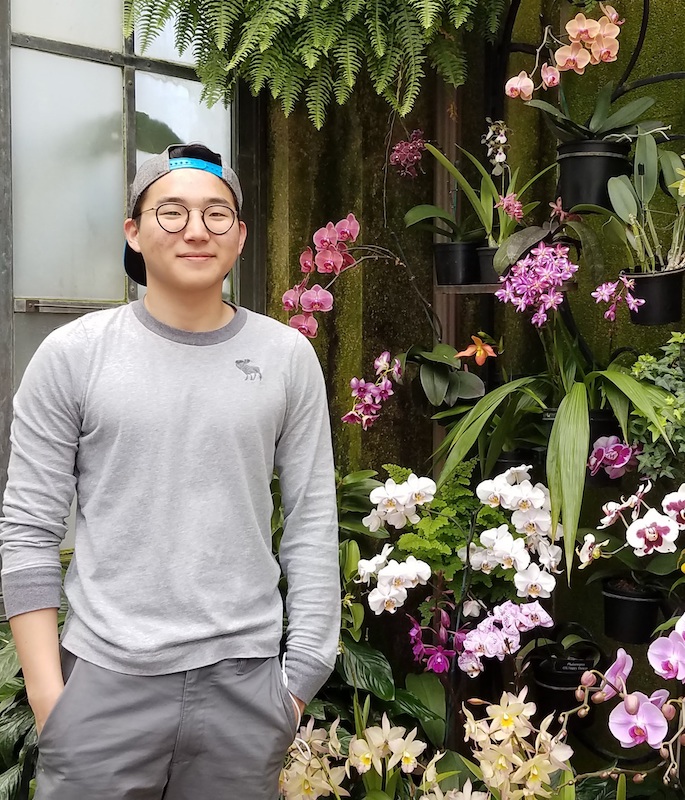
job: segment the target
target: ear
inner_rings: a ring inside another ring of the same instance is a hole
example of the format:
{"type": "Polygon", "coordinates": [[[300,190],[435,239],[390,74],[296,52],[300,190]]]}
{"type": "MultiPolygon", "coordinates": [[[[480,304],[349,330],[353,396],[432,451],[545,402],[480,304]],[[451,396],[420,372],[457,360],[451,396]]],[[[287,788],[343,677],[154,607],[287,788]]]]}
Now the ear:
{"type": "Polygon", "coordinates": [[[141,253],[141,248],[138,241],[139,232],[138,226],[134,219],[129,218],[124,221],[124,231],[128,245],[136,252],[141,253]]]}
{"type": "Polygon", "coordinates": [[[247,238],[247,227],[244,221],[241,220],[239,224],[240,226],[239,247],[238,252],[239,256],[242,252],[247,238]]]}

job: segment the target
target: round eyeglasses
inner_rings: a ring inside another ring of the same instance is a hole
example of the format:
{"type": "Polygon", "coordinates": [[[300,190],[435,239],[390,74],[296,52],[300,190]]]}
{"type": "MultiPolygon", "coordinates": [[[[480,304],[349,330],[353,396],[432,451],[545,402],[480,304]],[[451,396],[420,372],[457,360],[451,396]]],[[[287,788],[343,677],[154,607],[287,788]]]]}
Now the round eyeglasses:
{"type": "MultiPolygon", "coordinates": [[[[190,211],[195,209],[189,209],[182,204],[174,203],[164,203],[155,208],[150,208],[140,212],[154,211],[158,223],[163,230],[170,233],[178,233],[185,229],[189,220],[190,211]]],[[[237,218],[237,212],[228,205],[211,205],[203,209],[196,209],[200,211],[203,222],[207,230],[213,234],[220,235],[226,234],[233,226],[237,218]]]]}

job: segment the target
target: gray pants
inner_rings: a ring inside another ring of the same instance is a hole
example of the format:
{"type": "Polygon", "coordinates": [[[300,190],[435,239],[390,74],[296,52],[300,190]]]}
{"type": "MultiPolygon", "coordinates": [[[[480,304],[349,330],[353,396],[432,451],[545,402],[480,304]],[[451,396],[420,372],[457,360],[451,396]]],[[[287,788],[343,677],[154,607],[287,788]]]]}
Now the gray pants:
{"type": "Polygon", "coordinates": [[[298,716],[283,679],[278,658],[233,659],[190,671],[151,677],[132,676],[109,671],[66,653],[63,666],[67,685],[40,734],[36,800],[256,800],[277,800],[279,772],[287,749],[295,737],[298,716]]]}

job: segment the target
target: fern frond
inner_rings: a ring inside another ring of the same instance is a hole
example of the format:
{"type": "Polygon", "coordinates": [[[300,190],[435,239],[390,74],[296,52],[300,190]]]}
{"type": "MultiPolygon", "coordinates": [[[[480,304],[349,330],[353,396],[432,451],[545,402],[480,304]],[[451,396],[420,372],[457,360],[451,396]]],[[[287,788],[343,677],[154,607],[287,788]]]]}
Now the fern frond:
{"type": "Polygon", "coordinates": [[[223,0],[200,0],[199,7],[204,27],[219,50],[223,49],[235,25],[241,17],[244,10],[244,0],[232,0],[228,3],[223,0]]]}
{"type": "Polygon", "coordinates": [[[458,38],[447,38],[442,34],[436,38],[428,48],[427,52],[430,62],[445,82],[454,87],[461,85],[466,81],[467,71],[467,58],[458,38]]]}
{"type": "Polygon", "coordinates": [[[396,9],[391,16],[391,22],[395,28],[395,37],[402,50],[402,62],[397,90],[392,104],[401,116],[406,116],[414,105],[420,91],[422,78],[424,77],[423,64],[425,60],[425,45],[422,28],[406,2],[396,2],[396,9]]]}
{"type": "Polygon", "coordinates": [[[276,74],[280,68],[280,50],[276,47],[272,46],[263,52],[254,52],[244,63],[244,68],[251,93],[256,97],[268,82],[272,75],[276,74]]]}
{"type": "Polygon", "coordinates": [[[239,44],[229,60],[227,67],[230,71],[244,61],[254,48],[266,49],[272,42],[281,29],[297,17],[298,0],[250,0],[245,7],[245,13],[246,21],[243,25],[239,44]]]}
{"type": "Polygon", "coordinates": [[[136,34],[141,52],[145,51],[167,23],[177,11],[179,0],[154,0],[146,4],[138,0],[132,0],[127,13],[125,8],[124,29],[126,35],[136,34]]]}
{"type": "Polygon", "coordinates": [[[449,19],[456,30],[467,22],[475,10],[478,4],[478,0],[447,0],[447,10],[449,19]]]}
{"type": "Polygon", "coordinates": [[[227,70],[225,58],[222,52],[213,45],[204,49],[196,65],[196,72],[203,85],[201,100],[211,107],[219,101],[230,102],[234,92],[237,75],[236,70],[227,70]]]}
{"type": "Polygon", "coordinates": [[[334,83],[331,71],[330,63],[326,60],[322,59],[308,76],[308,83],[305,91],[306,97],[306,103],[310,119],[318,131],[323,127],[326,111],[332,96],[334,83]]]}
{"type": "Polygon", "coordinates": [[[321,7],[317,9],[312,8],[309,15],[302,23],[303,44],[310,49],[326,54],[343,33],[345,26],[345,21],[339,0],[335,0],[325,9],[321,7]]]}
{"type": "Polygon", "coordinates": [[[350,21],[356,16],[360,14],[366,4],[364,0],[343,0],[342,9],[343,7],[343,13],[345,20],[350,21]]]}
{"type": "Polygon", "coordinates": [[[351,89],[355,83],[363,64],[364,40],[364,30],[362,20],[354,20],[347,25],[343,35],[339,40],[332,53],[334,61],[339,69],[343,83],[351,89]]]}
{"type": "Polygon", "coordinates": [[[475,6],[474,11],[473,18],[475,22],[475,27],[487,41],[494,41],[504,18],[508,4],[508,0],[487,0],[487,3],[479,3],[475,6]]]}
{"type": "Polygon", "coordinates": [[[175,46],[179,53],[182,54],[191,47],[195,33],[195,31],[200,23],[200,16],[196,4],[192,3],[188,3],[188,5],[180,9],[175,21],[175,46]]]}
{"type": "Polygon", "coordinates": [[[369,73],[375,90],[378,94],[383,95],[391,83],[395,80],[399,70],[402,59],[402,53],[397,49],[393,47],[387,49],[384,55],[380,58],[375,58],[369,55],[368,62],[369,73]]]}
{"type": "Polygon", "coordinates": [[[310,0],[299,0],[297,7],[297,15],[299,19],[303,19],[307,14],[309,10],[310,6],[310,0]]]}
{"type": "Polygon", "coordinates": [[[442,0],[409,0],[409,4],[413,9],[422,27],[427,30],[432,27],[435,22],[440,16],[443,10],[443,4],[442,0]]]}
{"type": "Polygon", "coordinates": [[[370,40],[375,56],[380,59],[384,56],[387,44],[387,26],[389,10],[387,0],[368,0],[365,17],[365,21],[369,34],[370,40]]]}

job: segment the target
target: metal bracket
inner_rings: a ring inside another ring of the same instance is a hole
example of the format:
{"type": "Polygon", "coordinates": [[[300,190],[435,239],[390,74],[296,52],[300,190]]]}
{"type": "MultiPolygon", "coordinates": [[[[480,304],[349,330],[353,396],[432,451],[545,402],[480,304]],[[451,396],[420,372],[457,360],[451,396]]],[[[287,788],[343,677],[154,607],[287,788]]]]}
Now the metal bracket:
{"type": "Polygon", "coordinates": [[[63,300],[54,300],[30,298],[14,298],[14,313],[41,313],[85,314],[92,311],[103,310],[119,306],[124,305],[126,301],[96,302],[90,302],[63,300]]]}

